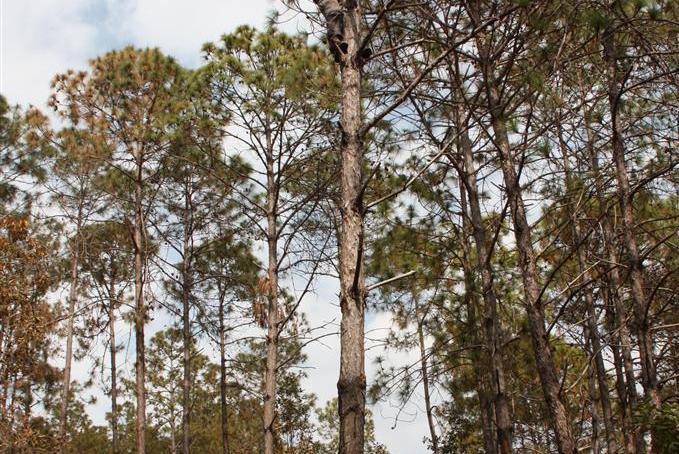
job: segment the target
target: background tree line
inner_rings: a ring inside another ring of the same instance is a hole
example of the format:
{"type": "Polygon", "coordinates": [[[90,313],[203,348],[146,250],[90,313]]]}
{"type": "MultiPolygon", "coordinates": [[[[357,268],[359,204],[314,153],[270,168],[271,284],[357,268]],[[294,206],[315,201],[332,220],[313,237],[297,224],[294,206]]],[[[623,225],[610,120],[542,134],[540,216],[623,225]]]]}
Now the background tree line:
{"type": "Polygon", "coordinates": [[[221,452],[382,453],[366,404],[386,400],[419,404],[430,429],[423,448],[438,452],[674,452],[679,449],[678,196],[677,3],[670,1],[484,1],[319,0],[314,3],[285,2],[308,20],[309,35],[287,36],[271,24],[261,32],[245,26],[203,47],[204,65],[189,70],[156,49],[122,48],[93,59],[86,70],[55,75],[49,102],[53,115],[0,101],[0,430],[0,449],[9,452],[221,452]],[[321,275],[337,277],[341,312],[338,399],[319,409],[314,395],[303,389],[306,346],[320,339],[299,308],[321,275]],[[394,324],[380,342],[387,353],[408,352],[414,361],[400,368],[378,357],[376,377],[366,377],[366,311],[388,312],[394,324]],[[110,400],[106,427],[93,425],[87,411],[88,388],[100,385],[110,400]],[[91,381],[72,380],[73,361],[83,359],[91,364],[91,381]],[[148,326],[165,325],[148,339],[148,326]],[[131,351],[134,368],[123,359],[131,351]]]}

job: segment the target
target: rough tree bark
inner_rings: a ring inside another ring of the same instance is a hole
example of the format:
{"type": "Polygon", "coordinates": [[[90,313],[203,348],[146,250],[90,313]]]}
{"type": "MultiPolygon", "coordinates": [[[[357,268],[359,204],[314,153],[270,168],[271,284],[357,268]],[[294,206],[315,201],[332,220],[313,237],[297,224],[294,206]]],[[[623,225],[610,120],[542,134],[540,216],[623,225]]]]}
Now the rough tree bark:
{"type": "Polygon", "coordinates": [[[341,68],[342,80],[342,109],[341,202],[342,218],[340,240],[340,292],[342,317],[341,324],[341,360],[338,387],[340,423],[340,454],[351,454],[362,453],[364,449],[365,400],[366,385],[364,352],[365,282],[363,266],[364,214],[362,186],[363,182],[363,138],[361,132],[361,119],[362,115],[360,94],[361,82],[361,70],[358,64],[358,57],[362,20],[357,2],[346,1],[345,6],[345,38],[348,44],[348,51],[342,58],[341,68]]]}
{"type": "Polygon", "coordinates": [[[340,236],[340,303],[342,315],[340,337],[341,350],[340,357],[340,376],[337,384],[340,426],[339,454],[361,454],[364,450],[365,400],[366,385],[364,347],[364,326],[366,289],[363,265],[364,222],[363,177],[364,152],[363,143],[361,93],[361,51],[363,28],[363,20],[359,3],[355,0],[346,0],[341,4],[335,0],[316,0],[318,8],[326,20],[330,48],[340,66],[341,82],[341,204],[342,218],[340,236]],[[341,33],[335,33],[338,25],[341,33]]]}

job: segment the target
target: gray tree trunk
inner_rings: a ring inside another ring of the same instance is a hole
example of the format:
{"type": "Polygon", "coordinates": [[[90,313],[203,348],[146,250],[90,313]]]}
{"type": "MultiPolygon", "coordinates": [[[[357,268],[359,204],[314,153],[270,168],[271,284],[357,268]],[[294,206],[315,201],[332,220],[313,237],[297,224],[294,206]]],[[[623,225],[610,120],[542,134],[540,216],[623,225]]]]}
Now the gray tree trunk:
{"type": "Polygon", "coordinates": [[[182,450],[184,454],[189,454],[191,445],[191,388],[192,384],[191,369],[191,346],[192,342],[191,323],[191,303],[192,281],[191,271],[192,259],[192,247],[191,243],[193,226],[193,209],[190,192],[191,188],[190,182],[185,185],[183,224],[183,251],[181,292],[182,306],[182,333],[183,359],[182,400],[182,450]]]}
{"type": "Polygon", "coordinates": [[[227,386],[226,347],[226,330],[224,318],[225,317],[224,306],[224,295],[220,288],[219,317],[219,331],[220,335],[219,339],[220,343],[220,398],[221,420],[221,445],[223,454],[229,454],[228,418],[227,393],[227,386]]]}
{"type": "Polygon", "coordinates": [[[491,371],[488,367],[490,362],[487,356],[481,352],[481,340],[478,334],[479,324],[477,318],[477,309],[480,305],[477,296],[474,276],[470,259],[471,255],[471,247],[468,237],[470,232],[469,211],[467,204],[467,192],[462,174],[459,183],[463,231],[462,246],[463,250],[462,265],[464,278],[465,296],[465,305],[467,312],[467,328],[472,346],[470,354],[472,361],[476,384],[476,390],[478,398],[484,445],[484,451],[488,454],[496,454],[498,449],[497,428],[494,416],[496,412],[490,384],[492,380],[491,371]]]}
{"type": "Polygon", "coordinates": [[[417,330],[420,354],[420,361],[424,394],[425,406],[432,445],[432,450],[434,454],[438,454],[438,437],[437,437],[433,414],[433,408],[431,402],[430,385],[424,333],[423,327],[427,313],[421,315],[417,297],[415,297],[415,308],[417,323],[417,330]]]}
{"type": "MultiPolygon", "coordinates": [[[[577,207],[570,204],[577,199],[570,166],[568,148],[563,138],[562,129],[558,126],[559,144],[564,166],[565,182],[569,205],[570,219],[573,238],[572,247],[577,248],[578,269],[581,280],[587,284],[582,290],[587,313],[587,321],[585,333],[589,343],[594,372],[598,383],[598,395],[595,388],[591,390],[602,410],[608,452],[617,452],[617,444],[615,440],[614,424],[609,393],[608,380],[604,363],[601,342],[597,324],[597,318],[592,286],[588,283],[593,281],[592,273],[588,270],[586,249],[590,242],[581,243],[583,239],[577,207]]],[[[595,419],[596,404],[593,400],[593,409],[592,418],[595,419]]],[[[590,386],[594,386],[594,374],[590,378],[590,386]]],[[[598,433],[596,443],[599,444],[598,433]]],[[[598,425],[599,415],[596,415],[598,425]]]]}
{"type": "Polygon", "coordinates": [[[115,313],[115,309],[117,301],[115,291],[115,284],[112,280],[111,285],[111,296],[109,303],[109,327],[110,345],[109,349],[111,373],[111,388],[110,392],[111,402],[111,433],[112,437],[111,442],[112,453],[117,454],[118,450],[118,416],[117,393],[117,372],[116,349],[115,313]]]}
{"type": "MultiPolygon", "coordinates": [[[[600,402],[596,387],[595,378],[595,372],[591,366],[588,371],[588,390],[590,401],[591,427],[592,432],[591,439],[591,452],[594,454],[598,454],[601,452],[600,433],[600,418],[598,406],[599,402],[600,402]]],[[[590,343],[591,335],[587,326],[584,329],[584,335],[586,342],[586,348],[591,358],[595,353],[590,343]]]]}
{"type": "Polygon", "coordinates": [[[267,124],[266,128],[267,206],[267,234],[268,260],[266,294],[268,304],[267,311],[266,364],[264,387],[264,408],[263,412],[264,430],[264,454],[274,454],[275,449],[276,387],[278,360],[279,334],[279,325],[280,321],[278,299],[278,232],[277,228],[278,194],[279,190],[275,172],[275,163],[273,155],[273,144],[271,132],[267,124]]]}
{"type": "Polygon", "coordinates": [[[64,446],[66,439],[68,412],[68,406],[70,398],[71,371],[72,369],[73,345],[75,313],[77,305],[77,299],[79,272],[78,271],[80,255],[81,241],[80,235],[81,229],[83,210],[82,204],[80,203],[76,220],[76,229],[72,254],[70,275],[71,281],[69,296],[67,337],[63,378],[62,399],[60,409],[60,428],[59,432],[60,444],[60,452],[63,452],[64,446]]]}
{"type": "Polygon", "coordinates": [[[146,401],[145,386],[145,337],[144,332],[146,317],[146,310],[144,298],[144,281],[145,237],[144,233],[145,227],[143,204],[143,161],[140,151],[135,151],[135,158],[137,169],[135,181],[134,200],[135,211],[133,231],[134,258],[135,304],[134,324],[135,328],[135,351],[136,355],[135,370],[136,418],[135,426],[136,432],[136,444],[137,454],[145,454],[146,401]]]}

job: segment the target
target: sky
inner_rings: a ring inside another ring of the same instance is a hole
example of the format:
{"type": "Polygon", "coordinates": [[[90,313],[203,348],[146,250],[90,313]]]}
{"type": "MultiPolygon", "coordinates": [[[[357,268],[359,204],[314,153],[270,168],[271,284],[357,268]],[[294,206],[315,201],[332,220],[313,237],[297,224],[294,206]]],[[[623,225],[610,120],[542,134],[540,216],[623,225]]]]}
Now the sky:
{"type": "MultiPolygon", "coordinates": [[[[185,66],[194,67],[201,63],[200,48],[206,42],[213,41],[243,24],[263,27],[271,10],[283,10],[283,2],[277,0],[0,0],[0,92],[12,103],[46,108],[52,76],[70,69],[86,69],[88,60],[107,51],[128,45],[157,47],[176,58],[185,66]]],[[[392,454],[410,454],[424,452],[422,440],[428,432],[421,399],[416,395],[413,403],[402,412],[395,426],[395,417],[400,410],[394,402],[383,402],[372,407],[378,440],[386,445],[392,454]]],[[[329,336],[307,347],[308,365],[305,389],[316,394],[320,405],[335,396],[339,365],[339,342],[337,336],[329,336]]],[[[334,279],[324,278],[317,283],[315,294],[304,299],[301,309],[306,313],[312,327],[329,324],[325,332],[337,331],[340,314],[337,295],[338,285],[334,279]]],[[[389,313],[369,314],[366,326],[367,336],[377,341],[369,341],[366,358],[368,386],[375,370],[374,358],[385,353],[376,344],[391,325],[389,313]]],[[[284,14],[285,23],[280,27],[289,32],[308,30],[305,18],[284,14]]],[[[95,423],[103,424],[108,401],[101,394],[96,404],[88,409],[95,423]]],[[[388,364],[416,363],[413,354],[388,352],[388,364]]],[[[168,320],[160,316],[150,325],[147,339],[168,320]]],[[[88,364],[76,364],[75,378],[85,378],[89,373],[88,364]]],[[[134,361],[130,352],[124,354],[128,362],[134,361]]]]}

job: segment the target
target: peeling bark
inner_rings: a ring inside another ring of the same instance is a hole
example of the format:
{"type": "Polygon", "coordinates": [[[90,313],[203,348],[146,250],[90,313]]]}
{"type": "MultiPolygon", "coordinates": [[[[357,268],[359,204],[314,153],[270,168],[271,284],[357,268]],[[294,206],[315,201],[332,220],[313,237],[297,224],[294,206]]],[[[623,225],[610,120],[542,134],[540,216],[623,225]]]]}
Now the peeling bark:
{"type": "MultiPolygon", "coordinates": [[[[339,454],[360,454],[364,452],[365,400],[366,386],[364,348],[364,326],[366,290],[363,263],[364,219],[363,184],[363,145],[361,91],[362,76],[359,57],[362,35],[363,22],[360,7],[356,1],[345,1],[343,5],[344,36],[346,51],[338,56],[341,75],[341,125],[342,131],[341,150],[341,206],[342,218],[340,236],[340,304],[342,315],[340,330],[340,376],[337,384],[340,425],[339,454]]],[[[318,2],[319,9],[329,23],[333,22],[332,11],[327,8],[327,2],[318,2]]]]}

